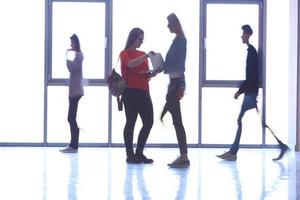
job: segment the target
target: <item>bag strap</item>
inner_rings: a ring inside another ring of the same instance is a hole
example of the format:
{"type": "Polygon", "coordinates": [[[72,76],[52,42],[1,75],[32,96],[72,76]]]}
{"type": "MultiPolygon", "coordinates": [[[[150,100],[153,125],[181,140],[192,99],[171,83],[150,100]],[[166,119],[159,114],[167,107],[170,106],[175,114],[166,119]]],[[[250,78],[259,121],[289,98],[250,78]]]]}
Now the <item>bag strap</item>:
{"type": "Polygon", "coordinates": [[[120,56],[119,54],[117,62],[115,66],[115,68],[112,69],[116,69],[116,66],[117,67],[120,60],[120,56]]]}
{"type": "MultiPolygon", "coordinates": [[[[123,110],[123,102],[121,97],[120,96],[115,98],[117,98],[117,100],[118,110],[121,111],[123,110]]],[[[117,62],[115,67],[117,67],[120,60],[120,56],[119,54],[117,62]]]]}
{"type": "Polygon", "coordinates": [[[117,96],[117,100],[118,110],[121,111],[123,110],[123,102],[122,98],[118,97],[117,96]]]}

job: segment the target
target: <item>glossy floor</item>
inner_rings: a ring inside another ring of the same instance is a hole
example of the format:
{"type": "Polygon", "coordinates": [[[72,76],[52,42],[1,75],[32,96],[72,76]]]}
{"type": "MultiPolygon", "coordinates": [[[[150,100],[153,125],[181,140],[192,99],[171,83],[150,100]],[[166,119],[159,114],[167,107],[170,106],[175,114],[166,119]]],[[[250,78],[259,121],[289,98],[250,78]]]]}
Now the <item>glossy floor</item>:
{"type": "Polygon", "coordinates": [[[0,200],[91,200],[98,199],[123,200],[121,199],[132,200],[140,199],[147,200],[178,200],[182,199],[191,200],[261,200],[266,199],[277,200],[289,200],[300,199],[300,154],[292,151],[278,163],[271,160],[278,155],[278,149],[240,149],[237,162],[222,161],[214,155],[222,153],[225,149],[207,149],[193,148],[189,149],[189,154],[191,165],[189,169],[171,169],[166,166],[178,155],[178,150],[174,148],[149,148],[144,151],[146,155],[154,159],[154,164],[133,165],[125,163],[125,157],[124,148],[80,148],[78,154],[61,154],[58,148],[20,147],[0,147],[0,200]]]}

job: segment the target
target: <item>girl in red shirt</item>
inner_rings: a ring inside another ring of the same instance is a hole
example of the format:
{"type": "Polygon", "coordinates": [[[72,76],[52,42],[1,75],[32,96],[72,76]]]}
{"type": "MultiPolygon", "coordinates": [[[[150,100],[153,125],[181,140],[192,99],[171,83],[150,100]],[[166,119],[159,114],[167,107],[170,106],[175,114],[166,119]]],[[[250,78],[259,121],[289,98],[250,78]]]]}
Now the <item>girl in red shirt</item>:
{"type": "Polygon", "coordinates": [[[122,98],[124,105],[126,117],[126,123],[124,129],[124,140],[126,148],[127,159],[126,160],[127,163],[151,163],[154,161],[146,157],[143,153],[144,148],[153,124],[153,106],[149,91],[149,86],[148,82],[150,77],[155,74],[148,73],[149,69],[148,60],[147,61],[148,56],[145,52],[137,50],[143,42],[144,36],[144,31],[139,28],[133,28],[129,33],[125,48],[120,54],[122,76],[127,82],[127,87],[122,95],[122,98]],[[139,133],[136,151],[134,154],[133,145],[133,136],[134,128],[138,115],[140,115],[143,125],[139,133]]]}

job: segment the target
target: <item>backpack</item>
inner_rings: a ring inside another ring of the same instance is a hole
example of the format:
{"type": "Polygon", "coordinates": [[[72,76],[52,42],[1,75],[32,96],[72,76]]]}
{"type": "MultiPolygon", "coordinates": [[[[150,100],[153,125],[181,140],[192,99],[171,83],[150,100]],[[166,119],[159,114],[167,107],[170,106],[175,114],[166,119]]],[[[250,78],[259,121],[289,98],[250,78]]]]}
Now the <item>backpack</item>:
{"type": "Polygon", "coordinates": [[[118,104],[118,108],[121,112],[122,108],[122,102],[120,98],[120,97],[124,91],[127,85],[126,81],[122,78],[123,77],[114,70],[116,69],[113,69],[107,80],[108,86],[109,91],[111,95],[117,97],[118,104]]]}

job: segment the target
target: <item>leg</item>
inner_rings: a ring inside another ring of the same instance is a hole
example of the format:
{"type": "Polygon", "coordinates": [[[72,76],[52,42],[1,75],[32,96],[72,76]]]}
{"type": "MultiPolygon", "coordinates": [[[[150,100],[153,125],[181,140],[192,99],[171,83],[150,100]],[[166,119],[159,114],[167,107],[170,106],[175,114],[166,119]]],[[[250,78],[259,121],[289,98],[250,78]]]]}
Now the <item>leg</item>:
{"type": "Polygon", "coordinates": [[[133,140],[134,128],[136,121],[138,113],[137,107],[136,104],[136,96],[134,92],[135,91],[126,91],[123,96],[124,108],[125,108],[126,122],[123,133],[126,150],[127,157],[130,158],[134,157],[133,144],[133,140]]]}
{"type": "Polygon", "coordinates": [[[229,153],[236,155],[239,149],[240,140],[242,131],[242,119],[245,113],[246,112],[251,109],[253,108],[257,108],[256,101],[256,99],[250,96],[246,95],[245,94],[241,109],[240,113],[238,117],[237,124],[238,122],[238,128],[236,134],[235,139],[233,143],[230,148],[229,153]]]}
{"type": "Polygon", "coordinates": [[[69,106],[68,117],[68,121],[70,125],[71,136],[71,140],[69,146],[74,149],[78,149],[79,134],[79,130],[76,119],[77,115],[78,103],[81,97],[80,95],[79,97],[75,97],[69,98],[69,106]]]}
{"type": "Polygon", "coordinates": [[[181,156],[182,155],[187,155],[187,148],[186,135],[184,127],[182,121],[181,110],[180,105],[180,101],[178,98],[178,92],[181,82],[180,84],[181,79],[171,79],[171,82],[168,89],[168,93],[166,98],[167,100],[166,105],[168,110],[171,114],[173,121],[179,146],[181,156]]]}
{"type": "Polygon", "coordinates": [[[153,125],[153,107],[150,95],[149,94],[149,93],[144,94],[146,95],[141,96],[141,102],[139,114],[140,114],[143,126],[142,127],[139,133],[137,147],[136,151],[136,155],[145,163],[151,163],[154,161],[151,159],[147,159],[143,154],[144,147],[149,136],[149,134],[153,125]]]}
{"type": "Polygon", "coordinates": [[[186,134],[182,121],[181,111],[180,107],[180,103],[178,99],[177,101],[174,101],[170,109],[170,112],[173,120],[173,124],[175,128],[177,138],[179,146],[180,151],[180,155],[187,155],[187,149],[186,134]]]}

